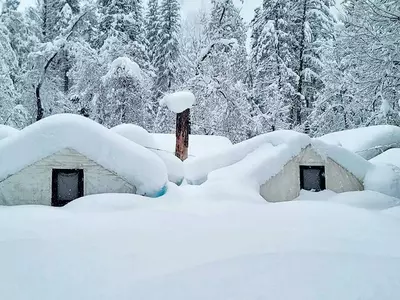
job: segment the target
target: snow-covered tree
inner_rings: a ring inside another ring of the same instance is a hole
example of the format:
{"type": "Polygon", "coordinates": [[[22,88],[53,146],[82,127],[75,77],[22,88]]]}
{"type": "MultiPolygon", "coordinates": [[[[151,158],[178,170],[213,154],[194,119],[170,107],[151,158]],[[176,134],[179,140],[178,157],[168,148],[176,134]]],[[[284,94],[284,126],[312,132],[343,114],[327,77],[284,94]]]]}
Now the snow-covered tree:
{"type": "Polygon", "coordinates": [[[143,94],[143,89],[142,82],[143,74],[138,64],[125,57],[121,57],[113,61],[108,72],[102,78],[102,82],[100,91],[96,99],[98,103],[97,107],[99,111],[98,116],[100,122],[105,125],[112,127],[122,123],[132,123],[140,126],[145,127],[146,95],[143,94]]]}
{"type": "Polygon", "coordinates": [[[146,27],[147,51],[149,58],[150,62],[154,65],[155,53],[157,46],[158,48],[160,29],[160,23],[159,4],[159,0],[148,0],[148,6],[146,15],[146,19],[145,23],[146,27]]]}
{"type": "Polygon", "coordinates": [[[295,28],[299,28],[296,41],[297,41],[296,48],[298,48],[298,65],[296,72],[298,77],[297,90],[297,95],[292,111],[292,119],[295,126],[303,125],[301,129],[306,130],[306,123],[317,94],[323,87],[324,84],[321,77],[321,73],[324,68],[323,61],[321,60],[326,44],[333,40],[335,22],[331,12],[331,7],[335,5],[335,0],[303,0],[298,2],[298,14],[293,24],[295,28]]]}
{"type": "Polygon", "coordinates": [[[368,0],[347,0],[344,4],[347,14],[345,21],[345,26],[343,42],[349,53],[347,57],[349,61],[350,69],[357,90],[354,95],[356,101],[363,102],[365,108],[363,125],[380,124],[400,124],[399,110],[400,88],[400,52],[398,48],[400,41],[400,2],[394,1],[376,0],[372,1],[368,0]]]}
{"type": "Polygon", "coordinates": [[[99,20],[98,38],[96,48],[99,48],[101,52],[108,52],[110,59],[109,63],[120,56],[128,56],[138,63],[141,68],[148,68],[148,57],[146,51],[146,44],[144,26],[142,0],[136,0],[129,1],[119,0],[115,1],[107,0],[99,0],[99,20]]]}
{"type": "Polygon", "coordinates": [[[254,112],[257,123],[258,131],[268,131],[272,130],[289,128],[296,122],[293,120],[296,102],[296,92],[298,77],[295,71],[297,60],[295,48],[296,38],[293,30],[294,26],[293,5],[292,1],[274,0],[265,0],[262,7],[258,12],[257,18],[252,21],[253,28],[252,50],[251,55],[252,59],[253,79],[253,88],[252,92],[254,101],[254,112]]]}
{"type": "Polygon", "coordinates": [[[240,141],[248,137],[252,121],[250,115],[250,108],[247,98],[247,87],[244,83],[247,75],[247,64],[245,43],[246,37],[246,30],[238,10],[231,0],[223,1],[212,1],[213,6],[207,28],[205,45],[196,60],[195,75],[187,82],[198,98],[197,104],[193,109],[193,129],[202,134],[218,134],[228,136],[234,141],[240,141]]]}
{"type": "Polygon", "coordinates": [[[7,0],[4,4],[3,9],[0,15],[0,23],[2,33],[1,42],[2,44],[0,53],[4,54],[0,59],[1,71],[2,75],[0,75],[2,81],[0,94],[8,95],[7,99],[1,99],[2,111],[6,116],[3,122],[13,126],[21,128],[29,123],[29,115],[25,106],[31,106],[31,100],[27,95],[27,89],[31,88],[24,75],[28,72],[30,63],[29,62],[28,56],[37,41],[34,30],[22,13],[17,11],[19,2],[14,0],[7,0]]]}
{"type": "Polygon", "coordinates": [[[0,53],[3,53],[0,57],[0,121],[2,124],[6,124],[11,113],[15,105],[15,100],[17,97],[17,93],[16,88],[14,83],[15,81],[16,73],[18,69],[18,64],[17,57],[15,53],[12,48],[10,38],[10,33],[4,25],[0,22],[0,53]]]}
{"type": "MultiPolygon", "coordinates": [[[[156,75],[154,89],[154,94],[156,99],[160,99],[165,93],[172,90],[176,87],[177,69],[177,63],[180,53],[179,48],[178,35],[180,31],[180,6],[178,0],[162,0],[160,8],[160,30],[159,39],[155,54],[154,62],[154,66],[156,70],[156,75]]],[[[169,111],[162,107],[159,107],[155,124],[155,130],[159,132],[172,132],[174,127],[173,116],[169,111]]]]}

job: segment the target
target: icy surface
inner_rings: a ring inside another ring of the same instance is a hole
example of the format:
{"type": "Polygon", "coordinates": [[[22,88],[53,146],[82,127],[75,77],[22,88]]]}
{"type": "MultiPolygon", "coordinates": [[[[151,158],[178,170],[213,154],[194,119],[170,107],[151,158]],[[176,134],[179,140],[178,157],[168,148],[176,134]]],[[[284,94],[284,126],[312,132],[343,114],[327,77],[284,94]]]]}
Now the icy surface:
{"type": "MultiPolygon", "coordinates": [[[[220,153],[225,150],[232,146],[232,142],[228,138],[220,136],[208,135],[189,135],[189,158],[199,157],[206,156],[211,154],[220,153]]],[[[171,153],[175,153],[176,138],[174,134],[160,134],[156,133],[152,134],[156,142],[158,147],[162,150],[171,153]]]]}
{"type": "Polygon", "coordinates": [[[168,177],[169,181],[179,184],[183,182],[184,176],[184,169],[182,161],[174,155],[175,154],[159,149],[162,148],[156,142],[152,134],[151,135],[148,131],[141,127],[133,124],[122,124],[115,127],[111,128],[111,131],[117,133],[134,142],[147,148],[152,151],[160,157],[163,161],[167,169],[168,173],[168,177]]]}
{"type": "Polygon", "coordinates": [[[390,148],[396,148],[400,147],[400,127],[388,125],[378,125],[376,126],[364,127],[360,128],[336,132],[325,135],[319,138],[326,143],[342,146],[342,147],[358,154],[366,159],[370,159],[390,148]]]}
{"type": "Polygon", "coordinates": [[[176,113],[180,113],[192,107],[195,103],[195,97],[192,92],[188,91],[179,91],[181,92],[177,92],[170,94],[166,95],[163,99],[161,99],[160,103],[161,107],[166,105],[169,109],[170,110],[176,113]]]}
{"type": "Polygon", "coordinates": [[[400,167],[400,149],[398,148],[394,148],[396,149],[390,149],[375,157],[370,160],[371,163],[378,164],[390,164],[400,167]]]}
{"type": "Polygon", "coordinates": [[[167,173],[165,165],[157,155],[141,146],[129,141],[99,124],[87,118],[78,115],[62,114],[48,117],[25,128],[15,135],[0,141],[0,181],[30,165],[61,150],[68,148],[73,149],[107,169],[114,172],[135,186],[139,194],[154,196],[160,193],[167,183],[167,173]]]}
{"type": "Polygon", "coordinates": [[[269,204],[254,193],[254,187],[238,182],[228,190],[208,183],[202,186],[188,186],[180,188],[170,184],[166,195],[155,200],[135,195],[106,195],[85,197],[74,201],[63,208],[29,206],[17,207],[0,207],[0,266],[0,291],[2,298],[9,300],[22,300],[35,299],[48,300],[95,299],[99,300],[164,299],[254,300],[258,299],[351,300],[368,299],[395,300],[400,297],[400,284],[398,277],[400,266],[400,219],[391,214],[352,207],[327,201],[294,201],[286,203],[269,204]]]}
{"type": "Polygon", "coordinates": [[[5,125],[0,125],[0,140],[1,140],[8,137],[13,135],[19,132],[20,131],[12,127],[5,125]]]}

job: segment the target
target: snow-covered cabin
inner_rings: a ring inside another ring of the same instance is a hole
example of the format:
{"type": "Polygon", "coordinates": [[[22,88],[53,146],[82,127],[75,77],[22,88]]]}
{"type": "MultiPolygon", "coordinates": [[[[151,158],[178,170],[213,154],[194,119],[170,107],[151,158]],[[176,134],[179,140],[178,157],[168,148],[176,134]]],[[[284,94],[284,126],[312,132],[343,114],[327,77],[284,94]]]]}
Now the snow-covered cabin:
{"type": "Polygon", "coordinates": [[[366,159],[370,159],[380,154],[389,149],[396,148],[400,148],[400,127],[391,125],[377,125],[375,126],[363,127],[341,131],[331,133],[318,138],[319,139],[326,143],[340,146],[357,154],[366,159]]]}
{"type": "Polygon", "coordinates": [[[312,139],[306,135],[291,131],[278,131],[258,136],[245,142],[237,144],[217,157],[210,156],[206,158],[189,161],[186,166],[188,171],[187,176],[188,182],[198,184],[206,180],[215,181],[230,180],[234,182],[249,182],[258,186],[262,197],[268,201],[275,202],[292,200],[298,197],[301,190],[321,191],[327,189],[337,192],[358,191],[364,189],[363,180],[371,164],[359,156],[343,148],[326,144],[318,140],[312,139]]]}
{"type": "Polygon", "coordinates": [[[108,193],[134,193],[154,197],[161,195],[165,192],[167,181],[167,173],[165,165],[157,155],[141,146],[129,141],[99,124],[84,117],[75,115],[64,114],[48,117],[25,128],[15,135],[0,141],[0,204],[5,205],[35,204],[61,206],[75,199],[85,195],[108,193]]]}
{"type": "Polygon", "coordinates": [[[20,131],[12,127],[5,125],[0,125],[0,140],[1,140],[8,137],[13,135],[19,132],[20,131]]]}
{"type": "Polygon", "coordinates": [[[162,150],[162,145],[158,145],[154,139],[153,135],[151,134],[145,129],[137,125],[131,124],[122,124],[109,129],[112,131],[119,134],[124,137],[131,141],[143,146],[156,154],[161,158],[166,166],[168,174],[168,180],[179,185],[183,182],[184,178],[184,170],[182,161],[178,158],[172,153],[168,151],[162,150]]]}

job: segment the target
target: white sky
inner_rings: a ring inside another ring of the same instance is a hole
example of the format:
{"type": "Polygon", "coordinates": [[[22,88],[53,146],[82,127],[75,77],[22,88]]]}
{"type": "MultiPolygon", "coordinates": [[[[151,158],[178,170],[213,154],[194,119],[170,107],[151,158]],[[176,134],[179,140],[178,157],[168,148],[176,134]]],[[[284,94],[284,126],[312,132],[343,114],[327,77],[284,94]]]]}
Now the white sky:
{"type": "MultiPolygon", "coordinates": [[[[254,9],[262,3],[262,0],[244,0],[243,5],[240,0],[234,0],[235,4],[241,9],[242,15],[246,22],[250,22],[253,17],[254,13],[254,9]]],[[[211,0],[181,0],[183,11],[187,14],[198,11],[202,7],[209,7],[211,0]]],[[[34,5],[36,0],[21,0],[21,4],[20,9],[24,9],[27,7],[34,5]]]]}

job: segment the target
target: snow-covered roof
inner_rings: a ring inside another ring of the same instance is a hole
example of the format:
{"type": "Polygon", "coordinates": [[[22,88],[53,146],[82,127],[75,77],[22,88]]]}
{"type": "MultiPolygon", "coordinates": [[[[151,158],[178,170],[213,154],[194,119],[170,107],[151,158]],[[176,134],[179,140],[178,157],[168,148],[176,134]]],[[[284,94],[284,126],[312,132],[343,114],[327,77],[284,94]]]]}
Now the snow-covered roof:
{"type": "Polygon", "coordinates": [[[292,131],[277,131],[264,134],[235,145],[226,151],[217,155],[213,155],[188,161],[185,165],[186,179],[190,182],[196,184],[201,183],[208,179],[240,178],[253,179],[260,185],[279,173],[286,164],[308,146],[310,146],[320,155],[324,158],[329,158],[338,163],[362,181],[370,168],[371,164],[359,156],[341,147],[326,144],[321,141],[313,139],[306,135],[292,131]]]}
{"type": "Polygon", "coordinates": [[[371,163],[378,164],[391,164],[396,166],[400,168],[400,148],[392,148],[394,149],[390,149],[375,157],[371,159],[370,160],[371,163]]]}
{"type": "MultiPolygon", "coordinates": [[[[222,136],[210,135],[189,135],[189,158],[206,156],[207,155],[219,153],[224,151],[232,146],[232,142],[227,138],[222,136]]],[[[175,149],[176,139],[175,134],[164,134],[154,133],[153,136],[156,143],[160,149],[171,153],[175,153],[175,149]]]]}
{"type": "Polygon", "coordinates": [[[99,124],[85,117],[69,114],[61,114],[46,118],[31,125],[22,130],[17,134],[0,141],[0,182],[28,166],[65,148],[73,149],[107,169],[117,174],[136,187],[139,194],[150,196],[158,196],[164,192],[167,182],[167,172],[164,164],[159,157],[142,146],[129,142],[124,138],[99,124]]]}
{"type": "Polygon", "coordinates": [[[364,127],[331,133],[318,138],[319,139],[326,143],[340,146],[360,155],[366,159],[370,159],[387,150],[387,149],[400,147],[400,127],[389,125],[378,125],[376,126],[364,127]]]}
{"type": "Polygon", "coordinates": [[[19,132],[20,131],[12,127],[5,125],[0,125],[0,140],[1,140],[8,137],[13,135],[19,132]]]}
{"type": "Polygon", "coordinates": [[[172,153],[161,150],[158,150],[163,146],[159,146],[156,142],[152,134],[151,134],[145,129],[137,125],[131,124],[121,124],[110,129],[110,130],[123,136],[131,141],[149,149],[159,156],[163,161],[167,169],[168,173],[168,180],[177,184],[181,184],[184,178],[184,172],[183,165],[182,161],[178,158],[172,153]]]}

